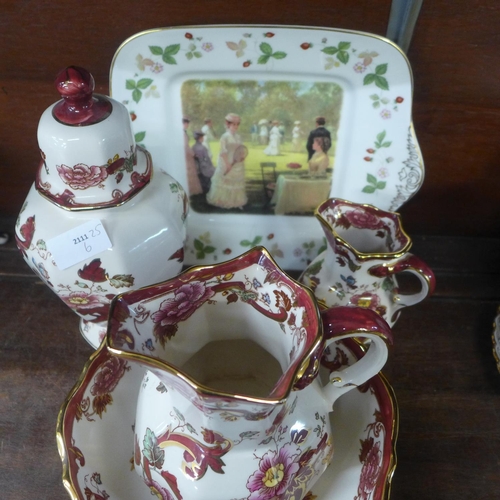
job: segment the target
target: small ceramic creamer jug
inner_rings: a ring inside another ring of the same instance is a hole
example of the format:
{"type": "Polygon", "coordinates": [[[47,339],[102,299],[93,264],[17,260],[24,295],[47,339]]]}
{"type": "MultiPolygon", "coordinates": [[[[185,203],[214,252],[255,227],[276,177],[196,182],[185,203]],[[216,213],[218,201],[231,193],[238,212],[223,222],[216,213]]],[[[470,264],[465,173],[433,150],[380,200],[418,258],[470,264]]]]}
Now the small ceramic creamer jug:
{"type": "Polygon", "coordinates": [[[382,210],[370,205],[353,203],[345,200],[332,198],[327,200],[316,209],[315,213],[326,236],[327,248],[312,261],[300,276],[299,281],[311,288],[321,306],[327,308],[340,305],[351,305],[372,309],[381,315],[391,327],[394,324],[403,308],[420,302],[433,293],[435,286],[434,273],[424,261],[409,252],[412,242],[403,229],[399,214],[382,210]],[[403,272],[411,273],[417,277],[421,285],[420,292],[401,294],[397,280],[397,275],[403,272]]]}
{"type": "Polygon", "coordinates": [[[213,266],[193,268],[166,282],[117,296],[112,303],[106,341],[108,350],[115,356],[147,367],[138,398],[135,427],[135,469],[145,482],[145,491],[164,500],[179,498],[207,500],[263,499],[301,500],[329,465],[334,449],[329,414],[337,398],[376,375],[386,361],[391,332],[386,322],[371,310],[348,307],[336,308],[320,313],[312,292],[282,272],[264,248],[257,247],[235,259],[213,266]],[[369,338],[371,342],[365,355],[353,365],[330,374],[329,380],[320,380],[318,373],[324,348],[333,342],[352,337],[369,338]]]}

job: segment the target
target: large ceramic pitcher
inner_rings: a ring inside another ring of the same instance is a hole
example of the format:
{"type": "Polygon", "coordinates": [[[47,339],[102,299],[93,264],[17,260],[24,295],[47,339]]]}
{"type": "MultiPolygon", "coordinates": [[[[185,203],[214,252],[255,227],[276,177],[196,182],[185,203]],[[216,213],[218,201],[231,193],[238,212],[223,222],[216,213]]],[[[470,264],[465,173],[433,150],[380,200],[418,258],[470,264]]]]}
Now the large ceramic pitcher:
{"type": "Polygon", "coordinates": [[[341,305],[351,305],[368,308],[377,312],[392,326],[399,316],[401,309],[418,303],[432,293],[435,287],[435,277],[428,265],[419,258],[409,252],[412,242],[403,229],[399,214],[382,210],[370,205],[359,204],[340,199],[332,198],[321,204],[316,210],[315,215],[319,219],[327,241],[327,249],[316,257],[298,279],[313,290],[318,301],[326,308],[341,305]],[[396,276],[403,272],[408,272],[417,277],[421,285],[420,290],[415,293],[401,293],[396,276]]]}
{"type": "Polygon", "coordinates": [[[138,399],[135,429],[135,467],[153,494],[164,500],[177,498],[212,500],[250,499],[302,499],[329,464],[333,453],[332,432],[329,415],[337,398],[375,375],[385,363],[391,332],[384,320],[374,312],[359,308],[337,308],[320,314],[313,294],[280,270],[264,248],[255,248],[238,258],[215,266],[193,268],[166,282],[123,294],[113,300],[106,346],[116,357],[148,366],[138,399]],[[371,340],[367,355],[345,370],[331,373],[326,382],[318,376],[322,354],[327,344],[350,337],[363,337],[371,340]]]}

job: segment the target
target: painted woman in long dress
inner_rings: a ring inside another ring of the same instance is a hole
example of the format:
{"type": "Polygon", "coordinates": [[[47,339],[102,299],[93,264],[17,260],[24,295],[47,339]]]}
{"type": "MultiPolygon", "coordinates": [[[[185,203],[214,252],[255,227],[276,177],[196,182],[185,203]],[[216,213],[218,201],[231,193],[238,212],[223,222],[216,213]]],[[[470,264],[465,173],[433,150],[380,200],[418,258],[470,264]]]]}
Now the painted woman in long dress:
{"type": "Polygon", "coordinates": [[[269,136],[269,142],[268,147],[264,149],[264,153],[269,156],[275,156],[280,155],[280,150],[281,134],[279,128],[279,122],[274,121],[269,136]]]}
{"type": "Polygon", "coordinates": [[[327,137],[317,137],[314,138],[312,147],[314,151],[314,153],[308,163],[310,175],[314,176],[318,176],[325,175],[330,162],[328,155],[328,151],[331,146],[331,140],[327,137]]]}
{"type": "Polygon", "coordinates": [[[247,204],[248,200],[246,192],[244,155],[239,156],[242,149],[242,140],[237,132],[241,120],[239,116],[231,112],[225,117],[226,131],[220,138],[220,149],[216,171],[212,178],[211,186],[206,199],[209,204],[225,209],[240,208],[247,204]]]}
{"type": "Polygon", "coordinates": [[[202,144],[207,149],[209,157],[212,161],[213,156],[210,145],[210,142],[216,139],[215,133],[213,129],[212,121],[209,117],[204,120],[204,125],[202,126],[201,131],[204,134],[202,144]]]}
{"type": "Polygon", "coordinates": [[[294,152],[298,152],[301,151],[301,145],[300,143],[302,134],[300,126],[300,121],[294,121],[294,126],[292,130],[292,148],[294,152]]]}

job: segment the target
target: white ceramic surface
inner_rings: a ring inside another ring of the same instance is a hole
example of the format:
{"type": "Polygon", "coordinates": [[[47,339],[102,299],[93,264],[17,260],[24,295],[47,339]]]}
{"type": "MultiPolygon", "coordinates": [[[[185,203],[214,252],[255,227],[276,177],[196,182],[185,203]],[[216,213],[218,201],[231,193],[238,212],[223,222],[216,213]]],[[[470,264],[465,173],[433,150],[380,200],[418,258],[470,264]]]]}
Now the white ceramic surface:
{"type": "MultiPolygon", "coordinates": [[[[395,210],[417,192],[423,182],[424,166],[411,121],[413,83],[411,71],[407,58],[394,43],[375,35],[336,29],[271,26],[189,26],[177,28],[157,29],[139,33],[124,42],[115,55],[110,72],[111,91],[114,98],[126,105],[133,119],[132,126],[135,133],[151,152],[155,162],[187,187],[188,179],[181,122],[185,108],[192,109],[182,102],[183,85],[194,80],[224,80],[237,86],[241,81],[298,83],[297,95],[315,85],[338,85],[343,96],[337,110],[340,115],[338,123],[331,131],[335,149],[330,195],[377,206],[384,209],[395,210]]],[[[322,234],[310,215],[274,215],[272,205],[244,207],[241,211],[209,210],[193,202],[187,225],[186,260],[188,264],[210,263],[235,255],[256,244],[266,245],[283,269],[301,269],[323,248],[322,234]]],[[[266,194],[272,186],[259,162],[274,161],[278,163],[278,174],[289,175],[284,164],[297,162],[297,157],[290,155],[291,127],[298,117],[287,117],[286,104],[278,111],[267,110],[290,122],[282,156],[268,156],[251,148],[245,162],[248,173],[254,165],[249,182],[257,183],[266,194]]],[[[314,117],[305,114],[302,122],[303,144],[314,125],[314,117]]],[[[248,145],[251,124],[243,117],[239,132],[248,145]]],[[[193,131],[203,125],[202,106],[198,116],[190,116],[193,131]]],[[[214,123],[219,135],[223,133],[223,120],[214,123]]],[[[220,109],[220,113],[235,112],[239,109],[220,109]]],[[[275,116],[259,116],[268,120],[279,118],[275,116]]],[[[327,116],[327,126],[335,120],[327,116]]]]}
{"type": "MultiPolygon", "coordinates": [[[[63,482],[72,500],[86,500],[92,495],[97,500],[150,500],[151,491],[133,469],[134,455],[134,428],[137,396],[147,370],[135,364],[117,363],[118,359],[111,357],[106,349],[102,348],[93,354],[84,369],[80,379],[61,408],[57,428],[57,442],[63,465],[63,482]]],[[[351,500],[356,497],[368,500],[389,500],[390,485],[396,462],[395,447],[398,428],[398,413],[396,400],[392,389],[383,376],[379,374],[361,388],[354,389],[337,401],[330,417],[334,430],[335,453],[328,469],[305,498],[309,500],[351,500]]],[[[330,351],[329,359],[349,363],[361,355],[359,345],[343,342],[330,351]]],[[[173,498],[165,495],[162,500],[173,498]]]]}

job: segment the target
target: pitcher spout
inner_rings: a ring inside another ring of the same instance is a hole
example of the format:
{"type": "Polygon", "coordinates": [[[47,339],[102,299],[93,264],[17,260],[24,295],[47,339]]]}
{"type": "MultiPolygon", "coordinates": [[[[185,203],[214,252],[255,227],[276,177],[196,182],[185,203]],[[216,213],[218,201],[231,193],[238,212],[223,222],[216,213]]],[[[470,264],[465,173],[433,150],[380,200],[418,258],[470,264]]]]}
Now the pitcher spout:
{"type": "MultiPolygon", "coordinates": [[[[310,290],[302,286],[289,277],[279,268],[264,248],[255,248],[238,258],[215,266],[195,267],[168,281],[120,295],[112,303],[106,342],[109,350],[117,356],[145,365],[158,376],[167,387],[172,387],[198,407],[217,412],[225,402],[256,407],[255,418],[268,413],[274,405],[283,403],[294,388],[305,387],[302,377],[311,357],[322,345],[322,328],[318,308],[310,290]]],[[[309,370],[307,381],[314,379],[309,370]]]]}

